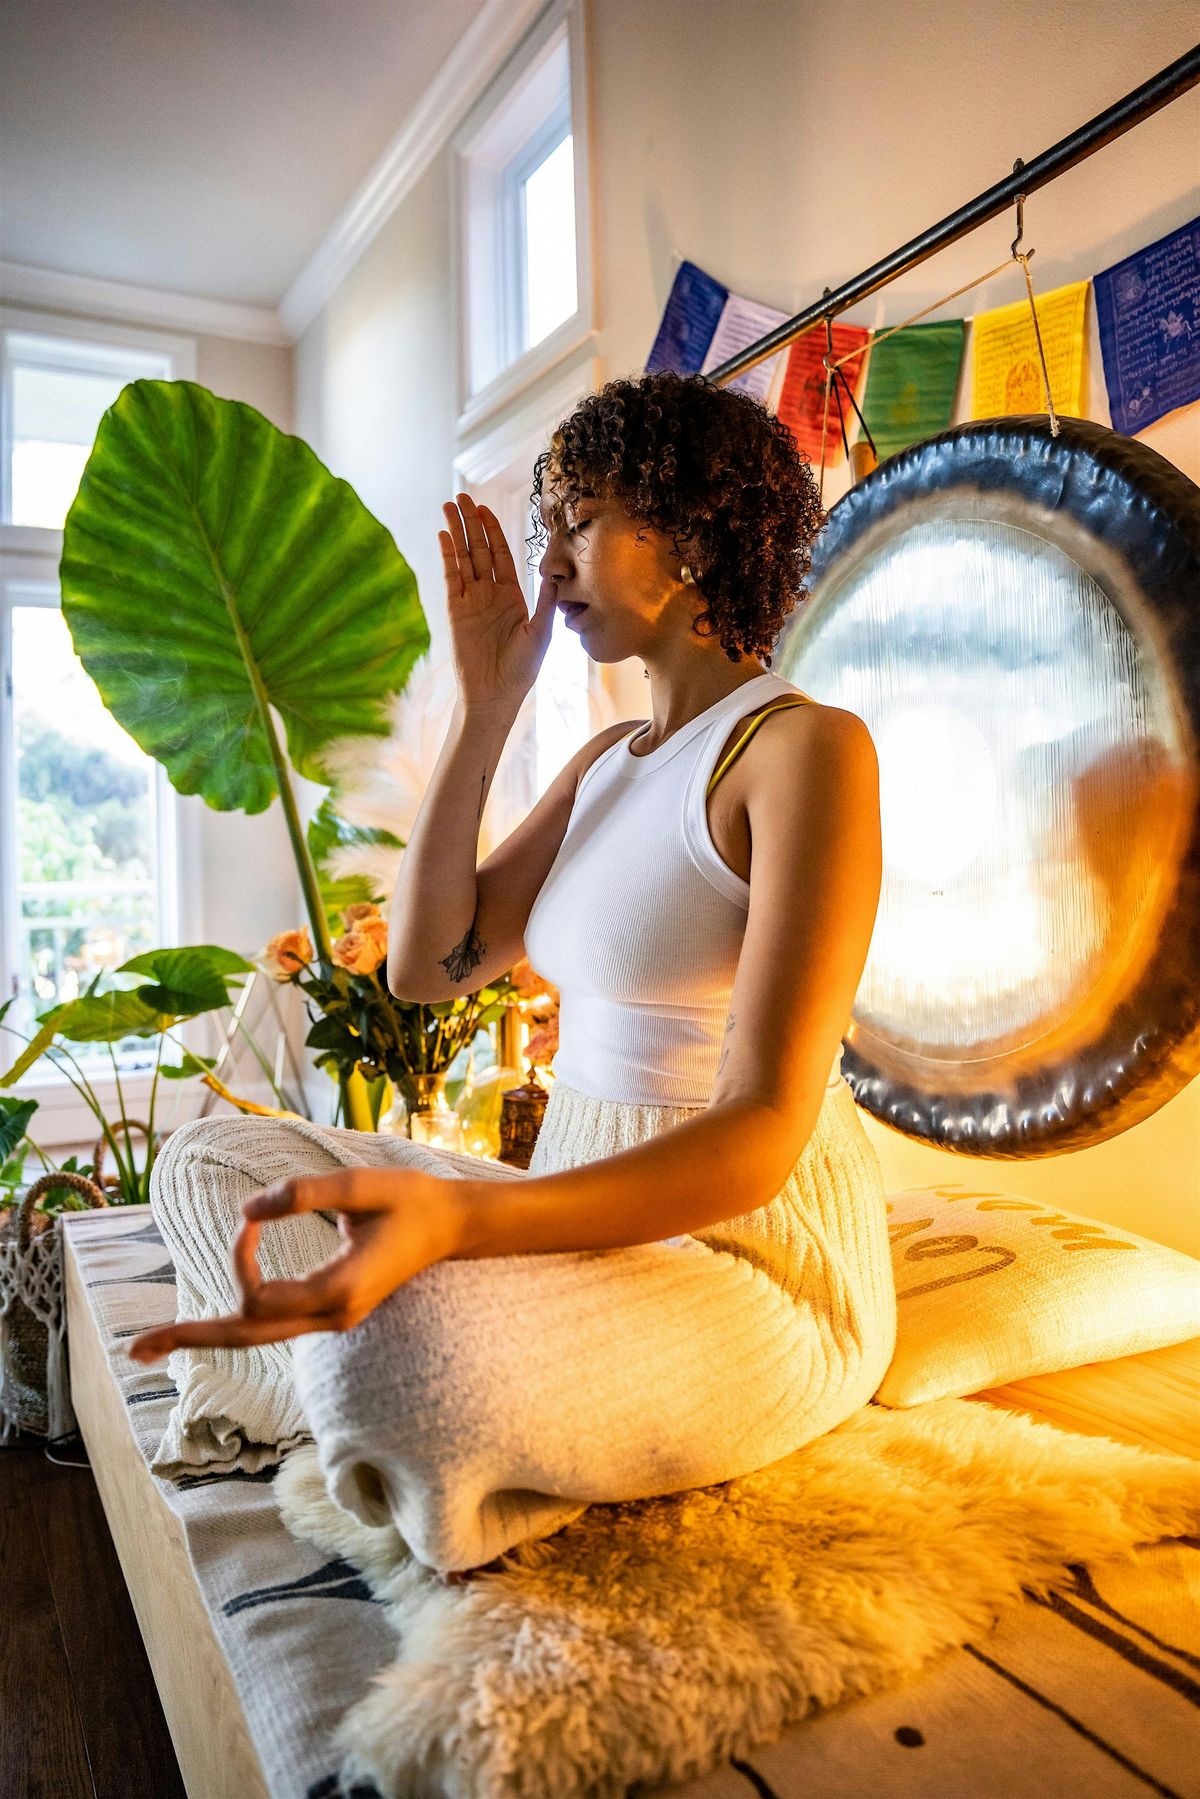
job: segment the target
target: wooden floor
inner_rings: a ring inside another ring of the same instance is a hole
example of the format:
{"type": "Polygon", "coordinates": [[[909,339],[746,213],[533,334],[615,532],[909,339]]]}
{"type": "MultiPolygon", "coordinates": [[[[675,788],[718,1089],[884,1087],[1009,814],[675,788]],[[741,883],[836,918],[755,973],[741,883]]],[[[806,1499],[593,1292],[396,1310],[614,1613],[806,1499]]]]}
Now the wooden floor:
{"type": "MultiPolygon", "coordinates": [[[[29,1799],[184,1799],[184,1789],[135,1618],[90,1469],[58,1466],[46,1459],[42,1439],[25,1438],[0,1447],[0,1767],[0,1794],[29,1799]]],[[[87,1461],[82,1443],[55,1446],[58,1458],[87,1461]]]]}

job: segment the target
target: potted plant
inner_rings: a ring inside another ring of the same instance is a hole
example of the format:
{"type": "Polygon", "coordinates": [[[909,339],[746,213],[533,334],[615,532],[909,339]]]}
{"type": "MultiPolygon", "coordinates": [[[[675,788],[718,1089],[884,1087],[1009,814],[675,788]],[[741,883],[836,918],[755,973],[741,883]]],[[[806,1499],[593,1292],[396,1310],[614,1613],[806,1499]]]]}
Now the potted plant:
{"type": "Polygon", "coordinates": [[[327,1041],[314,1043],[341,1083],[342,1113],[355,1128],[374,1129],[379,1117],[367,1084],[387,1065],[385,1038],[362,1035],[401,1021],[405,1012],[438,1012],[389,999],[387,1009],[345,978],[359,974],[334,958],[333,921],[339,906],[376,901],[378,893],[332,888],[319,864],[349,840],[403,847],[390,831],[348,826],[328,800],[304,833],[290,771],[332,788],[329,751],[347,738],[381,738],[389,734],[389,704],[431,642],[412,571],[384,527],[301,439],[282,432],[245,403],[221,399],[196,383],[140,380],[126,386],[103,418],[65,524],[60,574],[64,615],[77,653],[109,709],[144,751],[162,763],[175,788],[221,810],[260,812],[279,797],[309,920],[308,998],[322,1010],[327,1041]]]}
{"type": "Polygon", "coordinates": [[[343,933],[333,942],[330,966],[318,962],[305,929],[283,932],[268,944],[263,961],[276,980],[293,984],[304,996],[313,1022],[305,1043],[318,1052],[316,1064],[335,1072],[344,1084],[355,1071],[366,1081],[373,1122],[377,1129],[391,1086],[401,1095],[407,1117],[449,1111],[445,1090],[447,1073],[462,1049],[471,1044],[477,1033],[502,1015],[513,987],[506,979],[460,1000],[418,1005],[396,1000],[378,974],[387,954],[387,923],[376,904],[364,901],[352,904],[343,912],[343,933]]]}
{"type": "MultiPolygon", "coordinates": [[[[231,1006],[231,990],[254,965],[226,948],[206,945],[148,951],[123,964],[112,978],[131,977],[129,982],[100,991],[100,975],[77,999],[58,1004],[38,1016],[36,1034],[30,1039],[5,1022],[14,1000],[0,1006],[0,1031],[20,1038],[27,1045],[0,1077],[0,1089],[14,1086],[43,1056],[67,1079],[94,1116],[99,1134],[97,1154],[110,1153],[116,1170],[112,1181],[119,1203],[143,1203],[148,1199],[150,1174],[158,1145],[155,1118],[160,1080],[209,1079],[210,1059],[195,1055],[171,1033],[187,1020],[231,1006]],[[127,1109],[114,1045],[130,1038],[158,1039],[145,1124],[132,1119],[127,1109]],[[117,1117],[110,1119],[74,1047],[83,1044],[106,1044],[113,1072],[117,1117]],[[133,1138],[134,1129],[145,1135],[146,1150],[139,1168],[133,1138]],[[166,1065],[162,1058],[168,1041],[180,1052],[180,1063],[166,1065]]],[[[22,1110],[36,1104],[28,1100],[6,1113],[11,1131],[22,1110]]]]}

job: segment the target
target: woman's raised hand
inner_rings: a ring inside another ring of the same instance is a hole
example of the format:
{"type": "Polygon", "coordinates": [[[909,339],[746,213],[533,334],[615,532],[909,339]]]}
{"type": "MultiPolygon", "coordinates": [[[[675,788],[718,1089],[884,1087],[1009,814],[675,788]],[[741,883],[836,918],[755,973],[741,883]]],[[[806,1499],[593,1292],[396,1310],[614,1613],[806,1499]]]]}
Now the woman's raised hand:
{"type": "Polygon", "coordinates": [[[487,507],[477,507],[468,494],[458,493],[457,504],[446,502],[443,506],[449,528],[438,533],[443,559],[452,654],[460,699],[468,706],[507,705],[517,709],[535,682],[550,641],[556,596],[554,584],[544,579],[534,613],[529,615],[525,594],[499,521],[487,507]]]}

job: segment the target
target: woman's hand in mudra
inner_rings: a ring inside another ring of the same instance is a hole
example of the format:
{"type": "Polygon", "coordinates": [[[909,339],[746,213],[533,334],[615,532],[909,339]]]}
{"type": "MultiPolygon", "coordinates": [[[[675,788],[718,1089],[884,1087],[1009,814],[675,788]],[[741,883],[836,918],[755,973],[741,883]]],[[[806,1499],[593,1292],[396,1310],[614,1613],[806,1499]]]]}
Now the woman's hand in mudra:
{"type": "Polygon", "coordinates": [[[401,1285],[423,1269],[452,1254],[458,1244],[461,1210],[455,1189],[460,1183],[410,1169],[351,1167],[326,1175],[289,1178],[251,1196],[243,1203],[243,1221],[232,1247],[232,1265],[242,1304],[239,1312],[213,1319],[172,1323],[143,1332],[131,1341],[127,1353],[136,1361],[151,1362],[179,1347],[241,1347],[279,1341],[310,1332],[350,1330],[401,1285]],[[340,1251],[303,1279],[263,1280],[255,1256],[263,1222],[312,1211],[337,1211],[340,1251]]]}

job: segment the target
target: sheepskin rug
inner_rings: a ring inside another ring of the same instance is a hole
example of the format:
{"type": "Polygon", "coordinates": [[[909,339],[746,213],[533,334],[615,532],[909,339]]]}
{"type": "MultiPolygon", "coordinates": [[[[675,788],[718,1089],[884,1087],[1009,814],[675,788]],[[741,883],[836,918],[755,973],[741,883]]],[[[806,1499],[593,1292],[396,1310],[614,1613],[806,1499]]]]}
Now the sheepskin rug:
{"type": "Polygon", "coordinates": [[[457,1586],[415,1560],[394,1527],[366,1528],[328,1498],[313,1446],[293,1450],[275,1482],[282,1514],[291,1533],[358,1565],[400,1638],[397,1657],[345,1716],[336,1741],[345,1785],[368,1779],[389,1799],[622,1799],[630,1785],[687,1781],[775,1739],[814,1710],[901,1684],[941,1651],[983,1637],[1026,1588],[1045,1597],[1069,1564],[1131,1559],[1137,1545],[1200,1531],[1200,1464],[1058,1429],[978,1400],[945,1399],[902,1411],[867,1405],[835,1430],[761,1471],[720,1485],[621,1504],[596,1504],[549,1539],[519,1546],[457,1586]]]}

